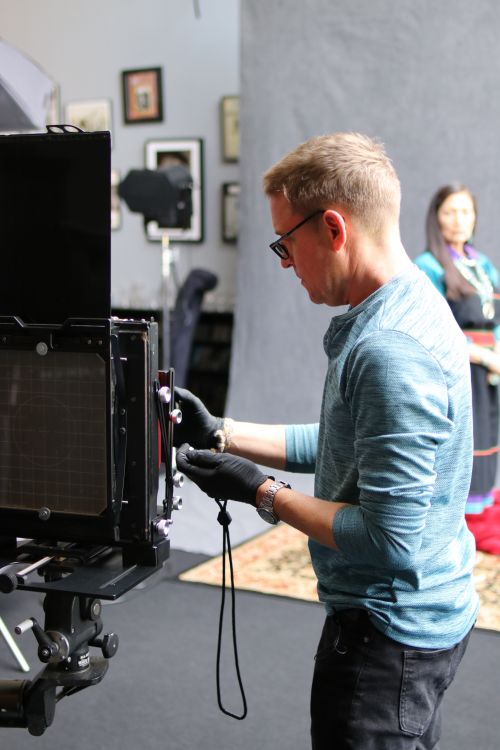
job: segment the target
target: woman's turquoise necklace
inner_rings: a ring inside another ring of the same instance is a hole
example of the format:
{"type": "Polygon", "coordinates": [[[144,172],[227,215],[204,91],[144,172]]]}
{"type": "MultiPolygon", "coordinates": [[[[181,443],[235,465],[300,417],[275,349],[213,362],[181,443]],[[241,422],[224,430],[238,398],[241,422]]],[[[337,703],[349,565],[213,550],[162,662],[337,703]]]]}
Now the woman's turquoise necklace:
{"type": "Polygon", "coordinates": [[[462,256],[454,260],[456,266],[465,279],[471,284],[477,292],[481,302],[482,310],[484,317],[488,320],[492,320],[495,315],[495,311],[493,297],[493,286],[486,272],[481,265],[476,259],[462,256]]]}

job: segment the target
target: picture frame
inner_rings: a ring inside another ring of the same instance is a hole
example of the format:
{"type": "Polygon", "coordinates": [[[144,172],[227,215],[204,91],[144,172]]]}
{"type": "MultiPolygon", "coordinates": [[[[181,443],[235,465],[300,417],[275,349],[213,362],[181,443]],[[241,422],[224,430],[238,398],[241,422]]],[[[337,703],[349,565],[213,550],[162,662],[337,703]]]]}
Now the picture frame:
{"type": "MultiPolygon", "coordinates": [[[[192,193],[192,214],[189,228],[168,228],[169,239],[174,242],[190,242],[195,243],[202,242],[204,237],[203,165],[203,140],[199,138],[172,138],[147,141],[145,145],[145,166],[149,169],[156,170],[169,163],[180,163],[188,168],[193,182],[192,193]]],[[[156,221],[148,221],[146,225],[146,234],[149,241],[161,241],[164,233],[156,221]]]]}
{"type": "Polygon", "coordinates": [[[68,102],[65,104],[64,115],[64,123],[76,126],[87,132],[106,131],[111,131],[112,127],[112,105],[110,99],[91,99],[68,102]]]}
{"type": "Polygon", "coordinates": [[[231,243],[235,243],[238,238],[239,218],[240,182],[227,182],[222,184],[222,238],[224,242],[231,243]]]}
{"type": "Polygon", "coordinates": [[[220,102],[221,136],[221,141],[222,157],[225,162],[236,162],[239,160],[240,148],[240,96],[223,96],[220,102]]]}
{"type": "Polygon", "coordinates": [[[118,189],[121,177],[119,170],[113,168],[111,171],[111,230],[114,231],[120,229],[122,221],[121,216],[121,204],[118,189]]]}
{"type": "Polygon", "coordinates": [[[163,121],[162,69],[158,67],[127,70],[121,72],[122,82],[123,116],[125,124],[135,124],[157,122],[163,121]]]}

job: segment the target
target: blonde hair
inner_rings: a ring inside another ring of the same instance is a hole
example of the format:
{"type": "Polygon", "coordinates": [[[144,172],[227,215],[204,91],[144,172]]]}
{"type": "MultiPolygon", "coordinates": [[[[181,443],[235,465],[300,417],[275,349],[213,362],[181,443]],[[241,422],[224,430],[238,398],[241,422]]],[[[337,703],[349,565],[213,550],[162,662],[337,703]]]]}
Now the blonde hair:
{"type": "Polygon", "coordinates": [[[335,133],[330,135],[316,136],[301,144],[282,158],[263,175],[263,190],[268,197],[275,193],[282,193],[294,210],[304,214],[333,205],[350,214],[366,231],[375,232],[385,225],[388,219],[398,222],[401,197],[400,183],[395,170],[381,143],[359,133],[335,133]]]}

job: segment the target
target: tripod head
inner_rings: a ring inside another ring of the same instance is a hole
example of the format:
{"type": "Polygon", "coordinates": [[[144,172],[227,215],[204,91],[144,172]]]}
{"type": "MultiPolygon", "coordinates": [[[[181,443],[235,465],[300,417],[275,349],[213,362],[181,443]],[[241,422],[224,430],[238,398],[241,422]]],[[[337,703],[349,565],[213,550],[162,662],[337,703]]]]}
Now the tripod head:
{"type": "Polygon", "coordinates": [[[47,665],[32,681],[0,680],[0,726],[11,727],[27,727],[30,734],[39,736],[51,725],[54,718],[56,703],[64,697],[73,694],[102,680],[108,668],[108,659],[114,656],[118,648],[118,636],[112,632],[98,638],[104,626],[101,619],[102,605],[100,599],[58,591],[49,591],[44,599],[45,623],[43,630],[35,618],[29,618],[15,627],[18,634],[32,630],[38,644],[38,658],[47,665]],[[90,646],[101,649],[102,657],[90,656],[90,646]]]}

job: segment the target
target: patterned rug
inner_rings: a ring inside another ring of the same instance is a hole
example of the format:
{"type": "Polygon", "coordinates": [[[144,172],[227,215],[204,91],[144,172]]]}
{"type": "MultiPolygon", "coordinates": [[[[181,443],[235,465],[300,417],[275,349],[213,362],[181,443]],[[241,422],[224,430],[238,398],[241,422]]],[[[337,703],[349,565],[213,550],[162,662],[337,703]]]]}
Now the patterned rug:
{"type": "MultiPolygon", "coordinates": [[[[232,549],[235,583],[236,588],[266,594],[289,597],[307,601],[317,602],[316,581],[311,565],[306,539],[303,534],[284,524],[282,524],[232,549]]],[[[494,556],[481,552],[477,552],[474,577],[481,604],[477,625],[480,628],[500,631],[500,556],[494,556]]],[[[220,586],[222,578],[222,556],[218,556],[182,573],[178,579],[185,581],[220,586]]],[[[226,581],[229,581],[229,566],[226,562],[226,581]]]]}

